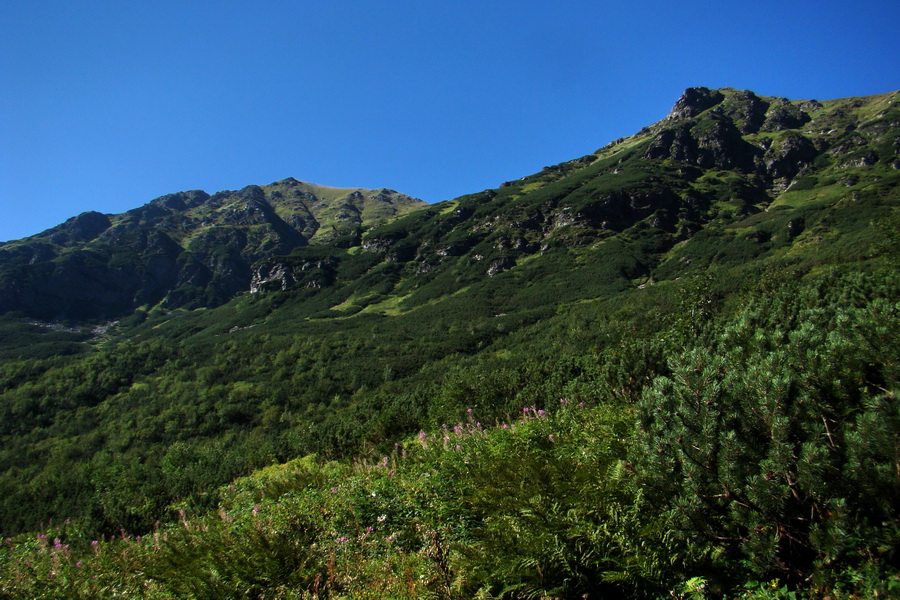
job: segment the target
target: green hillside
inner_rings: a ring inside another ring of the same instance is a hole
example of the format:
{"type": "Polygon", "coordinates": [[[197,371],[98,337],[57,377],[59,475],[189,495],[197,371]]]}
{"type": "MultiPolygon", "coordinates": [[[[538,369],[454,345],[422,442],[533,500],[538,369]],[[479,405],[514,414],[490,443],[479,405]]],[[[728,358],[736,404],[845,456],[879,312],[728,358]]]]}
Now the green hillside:
{"type": "Polygon", "coordinates": [[[130,314],[137,309],[214,307],[251,288],[256,263],[270,256],[313,244],[332,243],[339,246],[357,243],[360,233],[365,229],[425,206],[424,202],[391,190],[340,189],[305,183],[290,178],[264,186],[249,186],[237,192],[225,191],[210,195],[202,191],[179,192],[158,198],[137,209],[113,216],[88,211],[40,234],[0,245],[0,312],[20,312],[43,321],[107,322],[130,314]]]}
{"type": "Polygon", "coordinates": [[[690,88],[663,120],[590,154],[495,188],[426,207],[392,190],[337,190],[289,180],[211,196],[198,192],[171,195],[119,216],[86,213],[46,233],[0,246],[0,531],[0,598],[853,598],[898,595],[900,471],[898,216],[900,93],[826,101],[792,101],[729,89],[690,88]]]}

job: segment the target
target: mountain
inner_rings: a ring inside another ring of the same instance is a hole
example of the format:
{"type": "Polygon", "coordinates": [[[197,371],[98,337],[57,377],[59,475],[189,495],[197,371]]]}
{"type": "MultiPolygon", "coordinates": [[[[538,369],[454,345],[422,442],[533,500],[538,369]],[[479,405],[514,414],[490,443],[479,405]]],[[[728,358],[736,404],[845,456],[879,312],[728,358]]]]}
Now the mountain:
{"type": "Polygon", "coordinates": [[[884,596],[897,585],[899,404],[898,195],[900,172],[900,92],[834,100],[789,100],[730,89],[689,88],[661,121],[579,158],[486,190],[430,206],[388,190],[334,190],[290,180],[213,195],[191,192],[166,196],[120,216],[86,213],[40,235],[0,245],[0,530],[11,539],[0,555],[0,596],[101,597],[112,589],[133,597],[311,597],[578,598],[884,596]]]}
{"type": "MultiPolygon", "coordinates": [[[[499,187],[430,207],[392,190],[339,190],[288,180],[210,196],[201,191],[172,194],[121,215],[85,213],[39,235],[0,246],[0,312],[19,311],[34,318],[83,320],[121,317],[138,308],[216,306],[245,291],[340,285],[340,265],[349,261],[351,248],[381,255],[386,262],[406,265],[398,291],[407,307],[436,288],[451,289],[446,278],[492,276],[520,265],[526,273],[551,262],[547,259],[524,265],[532,258],[560,249],[593,256],[589,261],[608,271],[599,278],[606,285],[676,277],[689,264],[744,260],[753,256],[810,252],[827,229],[825,213],[855,214],[849,203],[879,198],[872,210],[888,211],[898,172],[897,94],[821,102],[758,96],[748,91],[688,88],[665,119],[632,136],[617,140],[596,152],[499,187]],[[310,246],[332,249],[324,259],[315,251],[311,261],[295,250],[310,246]],[[424,210],[389,225],[384,222],[417,209],[424,210]]],[[[346,306],[347,296],[333,304],[346,306]]]]}
{"type": "Polygon", "coordinates": [[[0,245],[0,312],[19,311],[40,319],[96,319],[122,316],[139,307],[161,305],[168,308],[218,305],[249,288],[256,261],[311,244],[351,245],[357,242],[362,230],[424,206],[424,202],[388,189],[373,190],[329,188],[288,178],[265,186],[251,185],[237,192],[227,191],[210,195],[202,191],[181,192],[160,197],[141,207],[115,216],[88,211],[38,235],[0,245]]]}

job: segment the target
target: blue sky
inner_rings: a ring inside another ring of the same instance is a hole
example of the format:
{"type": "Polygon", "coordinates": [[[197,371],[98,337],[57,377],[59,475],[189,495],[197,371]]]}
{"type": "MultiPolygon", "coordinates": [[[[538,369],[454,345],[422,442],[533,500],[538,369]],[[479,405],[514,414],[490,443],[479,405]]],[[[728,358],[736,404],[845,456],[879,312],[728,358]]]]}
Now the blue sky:
{"type": "Polygon", "coordinates": [[[822,99],[882,93],[900,88],[900,3],[881,1],[834,2],[558,1],[310,1],[202,2],[192,0],[141,2],[31,0],[0,5],[0,241],[34,234],[83,211],[122,212],[166,193],[197,188],[211,192],[290,177],[336,187],[390,187],[433,203],[487,188],[592,151],[665,116],[684,88],[697,85],[749,89],[764,95],[822,99]]]}

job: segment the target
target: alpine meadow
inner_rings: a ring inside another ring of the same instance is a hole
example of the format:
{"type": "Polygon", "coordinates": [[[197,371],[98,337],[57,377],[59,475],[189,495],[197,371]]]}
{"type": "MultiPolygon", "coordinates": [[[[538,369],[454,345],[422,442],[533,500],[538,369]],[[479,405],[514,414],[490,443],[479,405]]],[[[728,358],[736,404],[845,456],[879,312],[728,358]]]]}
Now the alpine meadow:
{"type": "Polygon", "coordinates": [[[290,178],[237,191],[173,193],[121,214],[83,213],[47,231],[0,245],[0,599],[563,599],[836,599],[900,598],[900,92],[831,100],[791,100],[732,89],[688,88],[664,119],[588,154],[490,189],[431,205],[392,189],[331,188],[290,178]]]}

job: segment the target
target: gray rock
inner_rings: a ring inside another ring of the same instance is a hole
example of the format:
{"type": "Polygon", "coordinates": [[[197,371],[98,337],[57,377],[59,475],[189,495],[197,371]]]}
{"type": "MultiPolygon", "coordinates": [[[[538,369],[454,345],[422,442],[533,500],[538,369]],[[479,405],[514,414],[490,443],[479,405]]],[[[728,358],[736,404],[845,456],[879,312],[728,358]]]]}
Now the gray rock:
{"type": "Polygon", "coordinates": [[[717,90],[713,90],[703,87],[693,87],[685,90],[682,95],[675,104],[667,117],[665,121],[680,120],[695,117],[704,111],[720,103],[725,98],[723,94],[717,90]]]}

